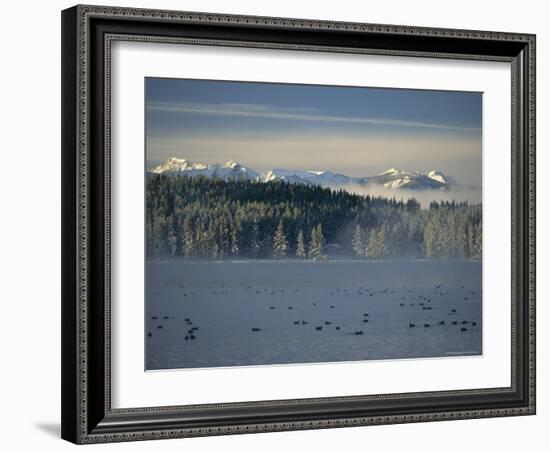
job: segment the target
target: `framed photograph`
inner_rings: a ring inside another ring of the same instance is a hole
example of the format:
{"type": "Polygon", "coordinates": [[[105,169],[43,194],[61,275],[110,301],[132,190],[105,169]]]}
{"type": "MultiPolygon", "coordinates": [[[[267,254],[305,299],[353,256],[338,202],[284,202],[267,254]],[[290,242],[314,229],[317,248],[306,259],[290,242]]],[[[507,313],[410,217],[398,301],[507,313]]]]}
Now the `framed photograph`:
{"type": "Polygon", "coordinates": [[[535,414],[535,35],[91,6],[76,6],[62,12],[62,227],[62,437],[76,444],[535,414]]]}

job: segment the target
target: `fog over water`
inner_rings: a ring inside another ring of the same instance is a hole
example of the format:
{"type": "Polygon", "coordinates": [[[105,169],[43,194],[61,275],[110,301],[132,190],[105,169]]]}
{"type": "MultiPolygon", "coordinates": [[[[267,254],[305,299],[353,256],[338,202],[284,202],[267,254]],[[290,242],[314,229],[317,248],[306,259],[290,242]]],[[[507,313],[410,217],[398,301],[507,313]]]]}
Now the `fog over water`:
{"type": "Polygon", "coordinates": [[[190,262],[181,260],[148,263],[147,314],[145,336],[147,369],[197,368],[279,364],[435,357],[473,356],[482,354],[482,318],[481,261],[374,261],[346,260],[325,262],[257,261],[190,262]]]}

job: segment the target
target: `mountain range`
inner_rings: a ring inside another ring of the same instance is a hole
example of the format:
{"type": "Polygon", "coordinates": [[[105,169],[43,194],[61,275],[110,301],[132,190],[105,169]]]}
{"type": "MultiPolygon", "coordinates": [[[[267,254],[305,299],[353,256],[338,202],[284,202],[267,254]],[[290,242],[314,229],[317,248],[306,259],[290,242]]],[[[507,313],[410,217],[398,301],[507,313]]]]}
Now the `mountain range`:
{"type": "Polygon", "coordinates": [[[209,165],[173,157],[152,169],[149,173],[182,176],[196,176],[200,175],[228,180],[235,179],[262,182],[285,181],[283,182],[316,185],[335,189],[344,188],[382,188],[390,190],[437,191],[447,192],[452,191],[480,191],[476,187],[460,184],[451,177],[444,175],[440,170],[433,170],[426,172],[405,171],[392,168],[376,175],[361,177],[352,177],[342,174],[329,171],[317,171],[278,169],[273,169],[260,173],[234,161],[229,161],[224,164],[213,164],[209,165]]]}

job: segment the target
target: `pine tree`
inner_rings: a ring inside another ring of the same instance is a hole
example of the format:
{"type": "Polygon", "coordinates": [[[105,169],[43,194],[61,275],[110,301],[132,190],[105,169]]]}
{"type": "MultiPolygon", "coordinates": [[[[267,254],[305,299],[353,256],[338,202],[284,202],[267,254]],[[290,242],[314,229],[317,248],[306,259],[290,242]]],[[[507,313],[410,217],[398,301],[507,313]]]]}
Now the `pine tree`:
{"type": "Polygon", "coordinates": [[[369,236],[369,241],[365,252],[367,257],[378,259],[387,257],[389,253],[389,249],[386,240],[386,232],[384,226],[380,230],[372,229],[369,236]]]}
{"type": "Polygon", "coordinates": [[[300,258],[305,258],[306,256],[305,246],[303,232],[304,231],[300,230],[297,237],[297,245],[296,256],[300,258]]]}
{"type": "Polygon", "coordinates": [[[275,258],[285,258],[287,254],[288,244],[284,230],[282,220],[280,220],[275,233],[273,240],[273,254],[275,258]]]}
{"type": "Polygon", "coordinates": [[[317,226],[312,229],[309,250],[309,258],[317,261],[324,259],[324,240],[322,228],[320,222],[317,226]]]}
{"type": "Polygon", "coordinates": [[[154,256],[158,257],[166,255],[167,251],[166,252],[168,233],[168,229],[165,217],[159,213],[154,217],[153,224],[153,234],[154,238],[152,247],[154,256]]]}
{"type": "Polygon", "coordinates": [[[352,241],[352,247],[354,251],[356,256],[359,257],[364,256],[364,251],[363,232],[359,224],[357,224],[355,230],[352,241]]]}
{"type": "Polygon", "coordinates": [[[259,254],[261,247],[260,242],[260,238],[259,225],[257,220],[254,220],[252,227],[250,249],[253,256],[255,257],[259,254]]]}
{"type": "Polygon", "coordinates": [[[231,253],[234,257],[238,257],[239,255],[239,250],[240,248],[239,243],[241,231],[241,224],[239,219],[234,225],[233,229],[231,231],[231,253]]]}
{"type": "Polygon", "coordinates": [[[368,242],[366,246],[365,252],[365,256],[369,257],[370,258],[375,258],[377,257],[378,247],[378,236],[376,231],[374,228],[370,230],[368,242]]]}
{"type": "Polygon", "coordinates": [[[389,253],[388,248],[388,243],[386,237],[386,230],[384,226],[379,230],[378,234],[379,258],[385,258],[387,257],[389,253]]]}
{"type": "Polygon", "coordinates": [[[178,238],[176,233],[172,230],[170,230],[168,234],[167,243],[168,241],[168,249],[171,257],[172,256],[176,256],[178,252],[179,247],[178,244],[178,238]]]}
{"type": "Polygon", "coordinates": [[[216,241],[214,241],[210,248],[211,256],[212,259],[217,259],[223,257],[223,254],[221,254],[220,249],[216,241]]]}
{"type": "Polygon", "coordinates": [[[182,252],[184,257],[189,258],[194,255],[194,239],[192,226],[191,221],[188,216],[184,221],[184,222],[181,234],[181,244],[182,252]]]}
{"type": "Polygon", "coordinates": [[[424,235],[423,237],[425,242],[426,254],[425,256],[429,258],[434,258],[440,256],[439,222],[435,213],[434,213],[429,220],[425,228],[424,235]]]}
{"type": "Polygon", "coordinates": [[[325,241],[323,231],[320,222],[317,226],[318,247],[318,251],[319,253],[320,259],[325,259],[326,257],[324,253],[324,247],[325,241]]]}
{"type": "Polygon", "coordinates": [[[482,226],[481,222],[476,226],[474,228],[474,235],[473,250],[474,252],[473,257],[477,258],[481,258],[482,256],[482,226]]]}
{"type": "Polygon", "coordinates": [[[206,252],[214,259],[223,259],[224,255],[224,249],[218,243],[220,235],[221,227],[217,226],[213,219],[211,220],[208,226],[205,236],[205,248],[206,252]]]}

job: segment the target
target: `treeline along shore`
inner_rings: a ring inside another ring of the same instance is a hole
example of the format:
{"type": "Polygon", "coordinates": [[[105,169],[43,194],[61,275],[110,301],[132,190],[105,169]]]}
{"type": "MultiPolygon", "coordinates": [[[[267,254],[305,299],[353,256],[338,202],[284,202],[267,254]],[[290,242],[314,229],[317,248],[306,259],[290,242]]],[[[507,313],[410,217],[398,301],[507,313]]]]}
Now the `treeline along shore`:
{"type": "Polygon", "coordinates": [[[266,183],[247,180],[225,180],[202,177],[172,176],[149,174],[147,178],[146,207],[147,254],[149,258],[181,257],[191,259],[227,259],[250,258],[267,259],[274,258],[285,259],[289,258],[319,260],[341,257],[381,259],[414,258],[455,259],[480,258],[482,249],[482,205],[452,202],[432,202],[428,208],[421,208],[420,203],[413,199],[405,201],[388,198],[358,195],[342,190],[337,191],[323,187],[277,181],[266,183]]]}

